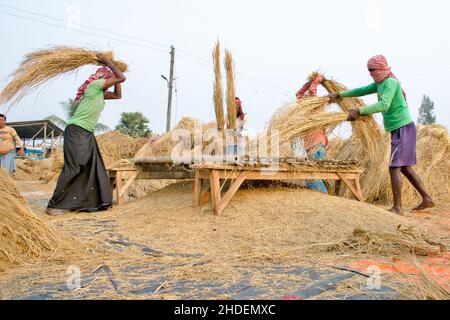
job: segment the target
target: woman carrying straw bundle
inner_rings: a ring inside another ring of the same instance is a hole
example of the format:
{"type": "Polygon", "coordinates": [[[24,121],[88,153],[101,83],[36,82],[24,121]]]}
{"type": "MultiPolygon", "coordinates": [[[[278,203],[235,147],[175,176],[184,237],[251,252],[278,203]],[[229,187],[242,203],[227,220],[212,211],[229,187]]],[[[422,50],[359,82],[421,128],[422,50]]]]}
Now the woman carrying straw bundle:
{"type": "Polygon", "coordinates": [[[102,54],[98,54],[98,60],[104,67],[100,68],[79,88],[75,101],[77,108],[75,113],[68,123],[64,136],[64,167],[59,178],[54,194],[47,207],[46,213],[53,216],[61,215],[67,212],[93,212],[106,210],[112,206],[112,196],[110,190],[109,180],[104,163],[99,150],[94,133],[101,113],[105,105],[105,100],[116,99],[121,99],[122,95],[121,83],[126,80],[124,74],[107,58],[102,54]],[[116,87],[113,93],[107,90],[112,86],[116,87]]]}
{"type": "Polygon", "coordinates": [[[417,207],[413,209],[417,211],[427,209],[435,206],[434,202],[418,176],[411,167],[417,165],[416,154],[416,144],[417,136],[416,127],[412,119],[406,100],[406,95],[395,75],[392,73],[385,57],[381,55],[376,55],[368,61],[368,69],[375,82],[367,86],[348,91],[331,94],[329,96],[333,101],[341,97],[357,97],[377,93],[378,95],[378,102],[372,105],[366,106],[359,109],[350,110],[348,120],[351,121],[356,121],[359,117],[381,112],[383,114],[384,124],[386,131],[391,133],[391,145],[390,174],[394,200],[393,208],[388,211],[398,214],[403,214],[402,200],[401,196],[402,188],[402,182],[401,173],[405,176],[419,193],[422,197],[422,203],[417,207]]]}
{"type": "MultiPolygon", "coordinates": [[[[308,159],[313,160],[325,160],[327,155],[328,138],[325,129],[321,129],[305,137],[303,144],[304,149],[306,152],[308,159]]],[[[307,79],[309,80],[296,94],[297,99],[312,97],[316,97],[318,86],[325,80],[323,76],[315,72],[307,79]]],[[[328,192],[324,181],[320,180],[312,180],[306,182],[306,188],[327,194],[328,192]]],[[[294,143],[294,150],[299,148],[299,138],[294,143]]]]}

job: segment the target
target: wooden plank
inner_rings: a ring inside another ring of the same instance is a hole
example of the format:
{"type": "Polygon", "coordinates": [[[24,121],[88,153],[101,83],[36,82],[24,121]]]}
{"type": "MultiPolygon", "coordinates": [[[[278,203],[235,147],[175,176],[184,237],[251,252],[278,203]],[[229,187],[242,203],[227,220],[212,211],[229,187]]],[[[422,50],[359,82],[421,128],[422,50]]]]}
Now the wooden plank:
{"type": "Polygon", "coordinates": [[[357,191],[363,202],[365,202],[366,198],[364,197],[360,183],[360,179],[358,178],[359,179],[355,179],[356,187],[357,191]]]}
{"type": "Polygon", "coordinates": [[[173,172],[175,171],[143,171],[138,175],[137,179],[142,180],[186,180],[195,179],[195,172],[179,171],[173,172]]]}
{"type": "Polygon", "coordinates": [[[335,183],[335,188],[334,192],[336,196],[339,196],[340,195],[340,191],[342,183],[342,181],[341,180],[337,180],[335,183]]]}
{"type": "Polygon", "coordinates": [[[327,191],[327,192],[329,195],[333,195],[333,190],[329,182],[330,181],[323,180],[324,183],[326,187],[327,191]]]}
{"type": "MultiPolygon", "coordinates": [[[[249,171],[247,174],[247,180],[341,180],[340,176],[335,172],[280,172],[269,174],[262,172],[249,171]]],[[[222,179],[228,178],[229,179],[235,179],[239,176],[240,172],[236,171],[235,172],[219,171],[220,177],[222,179]]],[[[355,179],[359,174],[345,174],[346,178],[351,179],[355,179]]]]}
{"type": "Polygon", "coordinates": [[[122,197],[126,195],[128,189],[135,180],[137,176],[138,176],[140,172],[138,171],[126,175],[126,182],[125,184],[120,191],[119,195],[122,197]]]}
{"type": "Polygon", "coordinates": [[[219,214],[219,203],[221,199],[220,188],[220,181],[218,172],[216,170],[212,170],[210,174],[211,197],[212,207],[214,214],[217,215],[219,214]]]}
{"type": "Polygon", "coordinates": [[[122,179],[123,175],[123,173],[121,172],[117,172],[116,177],[116,189],[117,205],[120,206],[126,203],[125,202],[124,198],[120,194],[120,190],[122,189],[123,183],[122,179]]]}
{"type": "Polygon", "coordinates": [[[355,180],[350,180],[343,176],[341,176],[342,181],[343,181],[352,192],[355,196],[360,202],[364,202],[364,198],[363,200],[362,196],[353,185],[350,181],[357,181],[354,179],[355,180]]]}
{"type": "Polygon", "coordinates": [[[219,203],[218,214],[220,215],[229,203],[244,181],[245,181],[247,174],[246,172],[241,172],[237,179],[232,183],[229,189],[223,198],[219,203]]]}
{"type": "Polygon", "coordinates": [[[202,194],[200,198],[200,204],[203,205],[207,204],[209,201],[210,196],[211,192],[211,190],[210,185],[202,194]]]}
{"type": "Polygon", "coordinates": [[[109,181],[110,188],[110,192],[113,198],[114,193],[115,183],[115,178],[110,176],[109,181]]]}
{"type": "Polygon", "coordinates": [[[200,175],[197,169],[195,174],[194,189],[194,204],[195,208],[198,208],[199,206],[200,198],[202,183],[202,179],[200,179],[200,175]]]}

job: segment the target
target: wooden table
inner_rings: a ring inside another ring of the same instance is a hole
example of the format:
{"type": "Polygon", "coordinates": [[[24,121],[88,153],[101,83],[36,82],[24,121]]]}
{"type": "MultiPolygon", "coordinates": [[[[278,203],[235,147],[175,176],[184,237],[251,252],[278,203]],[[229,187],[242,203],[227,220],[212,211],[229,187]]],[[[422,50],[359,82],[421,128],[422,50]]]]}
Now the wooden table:
{"type": "Polygon", "coordinates": [[[194,201],[195,207],[199,207],[200,203],[206,202],[210,193],[214,214],[220,215],[230,202],[237,191],[245,180],[270,180],[274,181],[297,180],[336,180],[334,194],[338,195],[342,182],[349,188],[359,201],[363,202],[364,198],[361,190],[360,181],[361,169],[353,165],[327,166],[324,162],[324,165],[310,166],[298,166],[260,167],[228,165],[202,165],[192,166],[195,171],[194,196],[194,201]],[[229,188],[223,195],[221,189],[221,180],[232,180],[229,188]],[[205,180],[209,180],[209,186],[207,190],[202,193],[202,185],[205,180]]]}
{"type": "Polygon", "coordinates": [[[125,196],[128,189],[135,180],[193,180],[196,173],[187,166],[183,164],[176,165],[172,163],[158,163],[156,162],[148,163],[137,163],[133,165],[126,166],[109,169],[108,172],[110,179],[110,185],[111,193],[116,195],[118,207],[125,204],[125,196]]]}

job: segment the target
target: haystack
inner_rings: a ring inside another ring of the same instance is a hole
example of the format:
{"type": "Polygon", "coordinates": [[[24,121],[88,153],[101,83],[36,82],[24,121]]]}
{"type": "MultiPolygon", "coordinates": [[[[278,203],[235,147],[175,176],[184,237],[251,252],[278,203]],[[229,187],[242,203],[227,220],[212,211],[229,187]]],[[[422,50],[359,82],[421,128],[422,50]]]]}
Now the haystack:
{"type": "Polygon", "coordinates": [[[118,161],[125,159],[129,159],[133,158],[138,151],[149,141],[149,139],[143,138],[133,138],[127,135],[121,133],[117,131],[112,131],[107,133],[100,135],[96,137],[100,150],[103,159],[107,168],[111,167],[118,161]]]}
{"type": "Polygon", "coordinates": [[[60,245],[60,239],[53,230],[44,224],[31,210],[17,190],[13,181],[6,173],[0,170],[0,198],[2,206],[2,212],[0,216],[0,272],[3,272],[14,265],[19,264],[32,258],[36,258],[52,252],[60,245]]]}
{"type": "Polygon", "coordinates": [[[47,183],[51,183],[56,182],[59,176],[64,165],[64,157],[62,149],[56,149],[54,153],[53,157],[40,161],[27,159],[25,160],[16,160],[17,170],[14,175],[14,179],[18,181],[43,180],[47,183]]]}
{"type": "Polygon", "coordinates": [[[181,120],[173,130],[161,136],[155,141],[150,141],[140,149],[135,156],[135,158],[155,157],[164,156],[171,156],[174,149],[182,143],[185,150],[191,150],[195,152],[199,151],[201,155],[209,145],[215,141],[215,138],[220,138],[218,132],[216,123],[212,122],[207,124],[204,124],[197,120],[186,117],[181,120]],[[195,147],[199,150],[194,150],[195,147]]]}
{"type": "MultiPolygon", "coordinates": [[[[426,187],[438,203],[442,202],[446,203],[450,202],[450,154],[450,138],[447,129],[440,125],[418,126],[417,155],[418,165],[414,168],[419,176],[423,181],[426,187]]],[[[389,175],[390,136],[386,133],[380,140],[376,157],[367,159],[364,147],[359,144],[357,139],[353,137],[345,141],[340,149],[337,153],[336,160],[342,160],[357,159],[361,161],[366,168],[366,173],[362,176],[361,183],[364,194],[368,202],[374,203],[385,204],[392,203],[392,193],[389,175]]],[[[417,205],[420,200],[420,196],[407,179],[403,178],[403,187],[402,198],[404,206],[410,206],[417,205]]],[[[337,146],[331,146],[332,149],[337,146]]]]}
{"type": "MultiPolygon", "coordinates": [[[[64,74],[75,71],[81,67],[87,65],[99,65],[97,55],[102,52],[79,48],[75,48],[60,46],[34,52],[27,54],[18,69],[11,74],[12,81],[8,84],[0,94],[0,105],[7,104],[13,105],[18,103],[22,98],[38,88],[46,82],[64,74]]],[[[124,62],[114,60],[113,52],[104,52],[103,54],[108,58],[123,72],[127,71],[128,67],[124,62]]]]}

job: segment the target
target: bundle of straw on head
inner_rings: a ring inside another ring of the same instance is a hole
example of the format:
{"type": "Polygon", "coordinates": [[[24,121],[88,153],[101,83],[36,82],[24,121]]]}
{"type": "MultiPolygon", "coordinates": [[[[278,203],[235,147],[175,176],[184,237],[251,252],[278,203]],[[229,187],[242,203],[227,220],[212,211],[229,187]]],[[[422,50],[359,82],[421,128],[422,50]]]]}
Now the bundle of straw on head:
{"type": "Polygon", "coordinates": [[[223,98],[222,77],[221,73],[220,54],[220,43],[221,42],[217,41],[213,53],[214,71],[215,75],[214,90],[214,102],[216,118],[218,129],[222,131],[225,129],[225,122],[223,106],[223,98]]]}
{"type": "Polygon", "coordinates": [[[226,49],[225,54],[225,66],[227,74],[227,108],[229,128],[232,129],[236,129],[236,119],[237,111],[235,99],[236,96],[235,91],[235,83],[234,79],[235,77],[234,70],[234,66],[232,56],[230,51],[226,49]]]}
{"type": "Polygon", "coordinates": [[[81,48],[61,47],[54,47],[46,50],[41,50],[27,54],[18,69],[9,76],[13,79],[4,89],[0,94],[0,105],[9,103],[12,105],[16,104],[25,96],[36,89],[45,82],[67,73],[72,72],[85,65],[100,65],[96,55],[102,53],[109,59],[123,72],[128,71],[128,66],[123,62],[114,60],[113,52],[101,52],[81,48]]]}

